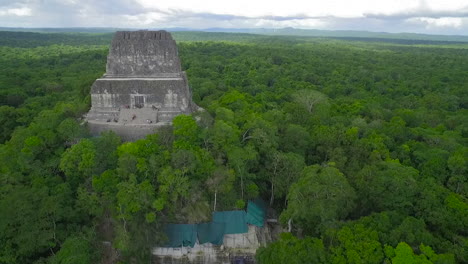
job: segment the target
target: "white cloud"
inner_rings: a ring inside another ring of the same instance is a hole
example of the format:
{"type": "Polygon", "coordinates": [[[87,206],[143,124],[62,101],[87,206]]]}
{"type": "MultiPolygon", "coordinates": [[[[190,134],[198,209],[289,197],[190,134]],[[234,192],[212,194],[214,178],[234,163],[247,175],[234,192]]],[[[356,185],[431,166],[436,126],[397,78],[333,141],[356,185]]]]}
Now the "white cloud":
{"type": "Polygon", "coordinates": [[[416,17],[418,18],[412,18],[407,20],[410,22],[417,23],[421,23],[425,25],[427,29],[438,28],[459,28],[463,26],[466,19],[459,17],[443,17],[439,18],[421,17],[416,17]]]}
{"type": "Polygon", "coordinates": [[[32,15],[32,11],[31,9],[26,7],[21,7],[23,8],[12,8],[1,10],[0,8],[0,16],[10,15],[17,16],[30,16],[32,15]]]}

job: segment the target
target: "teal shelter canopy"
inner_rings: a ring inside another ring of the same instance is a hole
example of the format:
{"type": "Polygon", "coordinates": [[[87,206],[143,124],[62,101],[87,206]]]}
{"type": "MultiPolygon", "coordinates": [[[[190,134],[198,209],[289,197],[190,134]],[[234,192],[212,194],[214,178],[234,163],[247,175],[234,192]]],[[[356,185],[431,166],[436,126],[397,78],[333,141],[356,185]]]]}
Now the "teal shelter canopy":
{"type": "Polygon", "coordinates": [[[166,245],[168,247],[193,247],[197,241],[201,244],[207,243],[211,243],[215,245],[221,245],[225,234],[241,234],[248,233],[248,224],[256,225],[263,228],[266,216],[266,205],[262,200],[258,199],[253,201],[248,201],[247,213],[243,210],[229,211],[213,212],[212,222],[197,224],[169,224],[164,228],[169,241],[166,245]]]}
{"type": "Polygon", "coordinates": [[[197,229],[198,235],[198,239],[200,244],[209,243],[211,243],[215,245],[221,245],[223,242],[224,232],[225,228],[225,224],[224,223],[220,223],[210,222],[211,223],[206,223],[198,224],[197,229]]]}
{"type": "Polygon", "coordinates": [[[254,225],[259,227],[263,227],[266,216],[266,205],[264,201],[260,199],[257,199],[253,201],[249,201],[247,207],[246,222],[249,224],[254,225]]]}
{"type": "Polygon", "coordinates": [[[246,212],[242,210],[242,211],[238,210],[240,211],[230,211],[214,212],[213,215],[213,221],[214,223],[218,223],[225,224],[224,234],[236,234],[247,233],[248,231],[248,227],[246,221],[246,212]]]}
{"type": "Polygon", "coordinates": [[[165,229],[167,235],[169,240],[167,244],[168,247],[180,247],[184,246],[184,247],[188,246],[193,247],[196,242],[197,236],[197,224],[168,224],[165,229]]]}

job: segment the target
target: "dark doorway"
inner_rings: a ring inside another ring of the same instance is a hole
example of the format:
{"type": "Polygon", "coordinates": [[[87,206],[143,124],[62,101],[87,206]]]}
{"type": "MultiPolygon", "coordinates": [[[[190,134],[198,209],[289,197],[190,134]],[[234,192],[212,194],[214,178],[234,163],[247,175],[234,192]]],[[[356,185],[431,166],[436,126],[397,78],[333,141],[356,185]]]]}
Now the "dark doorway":
{"type": "Polygon", "coordinates": [[[136,108],[140,108],[144,107],[145,99],[144,101],[144,96],[134,96],[134,105],[136,108]]]}

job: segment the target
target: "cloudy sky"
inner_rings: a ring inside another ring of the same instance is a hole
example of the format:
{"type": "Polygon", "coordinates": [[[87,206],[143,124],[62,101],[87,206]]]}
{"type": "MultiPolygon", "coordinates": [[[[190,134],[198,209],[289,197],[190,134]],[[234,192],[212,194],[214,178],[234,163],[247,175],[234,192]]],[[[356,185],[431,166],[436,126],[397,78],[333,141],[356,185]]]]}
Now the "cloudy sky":
{"type": "Polygon", "coordinates": [[[309,29],[352,30],[382,31],[389,32],[410,32],[436,34],[455,34],[468,35],[468,0],[289,0],[285,1],[265,0],[236,0],[232,1],[212,0],[0,0],[0,27],[112,27],[135,28],[163,28],[180,27],[201,29],[217,27],[224,28],[276,28],[291,27],[309,29]]]}

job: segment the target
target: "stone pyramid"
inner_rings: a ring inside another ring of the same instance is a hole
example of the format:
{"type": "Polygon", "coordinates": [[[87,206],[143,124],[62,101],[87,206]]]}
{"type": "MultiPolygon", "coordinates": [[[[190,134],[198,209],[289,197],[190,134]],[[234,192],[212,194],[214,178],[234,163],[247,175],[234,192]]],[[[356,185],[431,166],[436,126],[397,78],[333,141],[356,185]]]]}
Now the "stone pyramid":
{"type": "Polygon", "coordinates": [[[141,138],[148,134],[153,133],[158,127],[170,124],[174,117],[181,114],[189,114],[199,109],[193,102],[186,75],[182,70],[176,44],[170,33],[163,31],[122,31],[115,33],[107,59],[106,73],[100,78],[95,81],[91,88],[91,98],[92,106],[86,117],[92,135],[99,135],[102,131],[111,130],[115,132],[125,140],[131,141],[141,138]]]}

